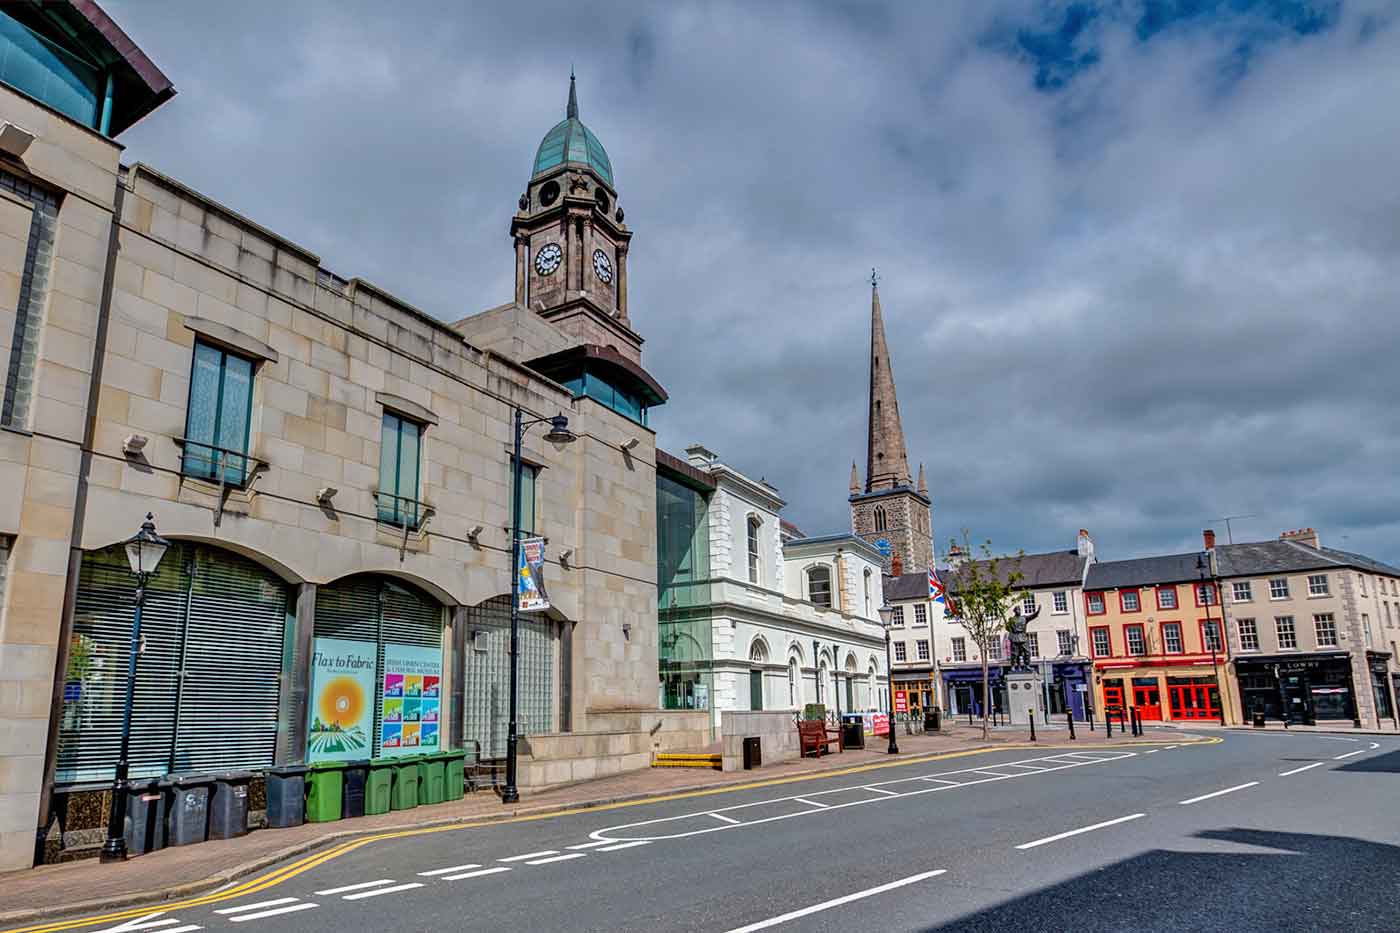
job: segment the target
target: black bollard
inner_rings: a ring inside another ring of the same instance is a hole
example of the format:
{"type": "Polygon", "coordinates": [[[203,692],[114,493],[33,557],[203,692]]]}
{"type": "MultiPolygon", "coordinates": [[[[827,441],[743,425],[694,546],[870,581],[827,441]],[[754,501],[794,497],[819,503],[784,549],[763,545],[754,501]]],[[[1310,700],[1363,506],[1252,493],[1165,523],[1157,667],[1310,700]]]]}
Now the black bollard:
{"type": "Polygon", "coordinates": [[[1106,712],[1104,720],[1105,737],[1111,739],[1112,737],[1112,717],[1106,712]]]}
{"type": "Polygon", "coordinates": [[[1087,721],[1089,730],[1091,733],[1095,731],[1093,710],[1092,707],[1086,707],[1086,713],[1087,721]]]}
{"type": "Polygon", "coordinates": [[[1036,736],[1034,714],[1034,709],[1028,711],[1028,718],[1030,730],[1030,739],[1033,743],[1036,741],[1036,736]]]}
{"type": "Polygon", "coordinates": [[[1067,713],[1067,717],[1069,736],[1071,740],[1075,740],[1076,736],[1073,715],[1072,711],[1067,713]]]}
{"type": "Polygon", "coordinates": [[[1125,734],[1129,732],[1128,723],[1128,710],[1125,708],[1120,708],[1120,732],[1125,734]]]}

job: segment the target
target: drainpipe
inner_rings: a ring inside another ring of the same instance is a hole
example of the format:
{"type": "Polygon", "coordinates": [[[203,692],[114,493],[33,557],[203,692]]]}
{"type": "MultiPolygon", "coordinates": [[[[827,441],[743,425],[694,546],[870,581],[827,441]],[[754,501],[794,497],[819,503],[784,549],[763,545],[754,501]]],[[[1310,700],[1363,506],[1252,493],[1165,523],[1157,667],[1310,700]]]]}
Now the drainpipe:
{"type": "MultiPolygon", "coordinates": [[[[63,691],[73,627],[77,585],[83,553],[81,549],[97,420],[111,309],[115,265],[119,249],[119,235],[125,190],[123,170],[119,163],[115,183],[112,218],[94,341],[94,347],[86,406],[86,414],[70,538],[69,557],[54,671],[38,825],[36,829],[36,863],[43,852],[44,836],[51,817],[53,788],[55,776],[57,735],[63,708],[63,691]]],[[[109,108],[104,110],[103,125],[109,121],[109,108]]],[[[111,77],[109,72],[108,81],[109,103],[111,77]]]]}

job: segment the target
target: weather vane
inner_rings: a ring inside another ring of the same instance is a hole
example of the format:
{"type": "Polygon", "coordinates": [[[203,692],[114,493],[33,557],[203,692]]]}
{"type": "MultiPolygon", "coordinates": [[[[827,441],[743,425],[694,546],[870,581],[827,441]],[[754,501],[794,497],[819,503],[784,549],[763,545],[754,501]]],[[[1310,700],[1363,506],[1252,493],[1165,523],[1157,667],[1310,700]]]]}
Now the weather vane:
{"type": "Polygon", "coordinates": [[[879,280],[879,276],[877,271],[873,266],[872,269],[870,279],[872,287],[877,287],[879,280]]]}

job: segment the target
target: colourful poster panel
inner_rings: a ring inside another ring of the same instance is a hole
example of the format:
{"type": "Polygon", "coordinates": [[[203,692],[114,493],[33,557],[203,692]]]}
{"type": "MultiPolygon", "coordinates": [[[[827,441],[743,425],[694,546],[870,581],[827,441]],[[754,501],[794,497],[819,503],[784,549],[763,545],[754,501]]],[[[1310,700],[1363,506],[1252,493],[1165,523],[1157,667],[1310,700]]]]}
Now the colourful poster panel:
{"type": "Polygon", "coordinates": [[[307,761],[338,761],[370,758],[371,752],[376,660],[376,647],[374,643],[317,637],[313,642],[312,681],[307,761]]]}
{"type": "Polygon", "coordinates": [[[384,647],[383,696],[381,715],[381,757],[441,751],[438,725],[440,717],[442,661],[440,649],[386,643],[384,647]]]}

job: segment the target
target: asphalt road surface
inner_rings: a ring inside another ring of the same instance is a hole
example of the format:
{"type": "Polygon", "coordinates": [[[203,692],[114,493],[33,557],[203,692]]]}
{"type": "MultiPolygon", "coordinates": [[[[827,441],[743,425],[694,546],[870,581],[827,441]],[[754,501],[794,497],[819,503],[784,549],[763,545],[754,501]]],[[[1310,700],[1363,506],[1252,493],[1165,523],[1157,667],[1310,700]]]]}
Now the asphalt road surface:
{"type": "Polygon", "coordinates": [[[1148,732],[1156,746],[1081,742],[1077,749],[1016,749],[885,767],[856,773],[475,828],[420,833],[369,842],[257,891],[215,902],[87,929],[167,933],[391,930],[634,931],[913,931],[1400,930],[1400,740],[1384,737],[1225,733],[1216,744],[1180,745],[1181,733],[1148,732]]]}

